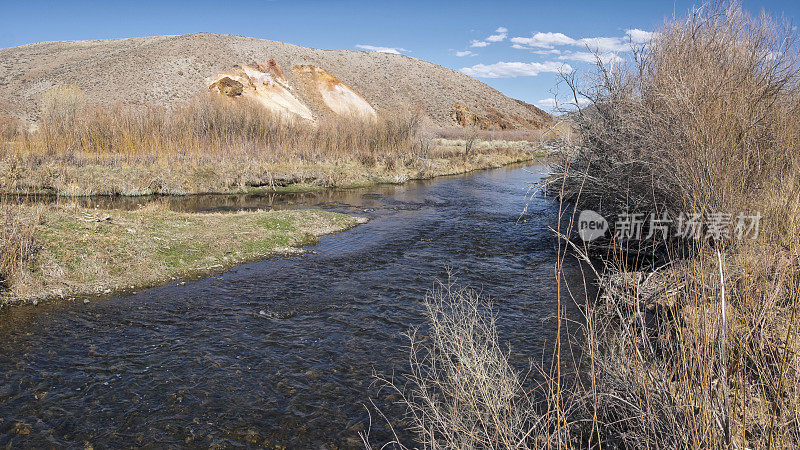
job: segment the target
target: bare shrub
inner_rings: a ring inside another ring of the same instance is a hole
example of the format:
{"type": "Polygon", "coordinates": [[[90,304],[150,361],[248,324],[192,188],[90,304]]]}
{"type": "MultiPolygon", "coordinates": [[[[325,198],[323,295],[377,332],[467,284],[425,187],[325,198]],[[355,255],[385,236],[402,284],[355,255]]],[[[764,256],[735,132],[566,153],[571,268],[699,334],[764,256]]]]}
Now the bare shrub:
{"type": "Polygon", "coordinates": [[[688,19],[668,24],[646,50],[639,53],[634,68],[599,66],[595,77],[584,86],[579,86],[572,77],[567,79],[578,95],[589,99],[592,105],[576,115],[576,123],[585,148],[567,167],[562,165],[554,179],[568,178],[564,199],[574,201],[579,191],[584,202],[617,211],[663,207],[674,211],[692,208],[703,211],[751,207],[751,201],[767,198],[779,182],[795,195],[799,193],[795,180],[798,173],[798,135],[800,99],[797,53],[794,36],[766,16],[751,18],[735,4],[727,9],[712,4],[696,10],[688,19]]]}
{"type": "Polygon", "coordinates": [[[41,99],[41,126],[42,144],[47,151],[56,151],[60,147],[73,149],[80,144],[80,137],[78,127],[85,104],[85,94],[76,86],[57,86],[45,92],[41,99]]]}
{"type": "Polygon", "coordinates": [[[473,146],[478,138],[477,131],[477,127],[466,127],[464,133],[464,141],[465,143],[464,158],[470,158],[473,146]]]}
{"type": "Polygon", "coordinates": [[[532,436],[534,413],[530,401],[523,388],[521,374],[513,369],[509,362],[509,350],[501,348],[494,314],[485,300],[472,290],[456,288],[450,282],[436,287],[425,296],[428,331],[424,333],[417,330],[410,331],[410,371],[405,377],[407,384],[400,386],[389,383],[402,396],[403,402],[407,407],[418,442],[426,448],[464,449],[469,448],[521,448],[527,446],[532,436]]]}

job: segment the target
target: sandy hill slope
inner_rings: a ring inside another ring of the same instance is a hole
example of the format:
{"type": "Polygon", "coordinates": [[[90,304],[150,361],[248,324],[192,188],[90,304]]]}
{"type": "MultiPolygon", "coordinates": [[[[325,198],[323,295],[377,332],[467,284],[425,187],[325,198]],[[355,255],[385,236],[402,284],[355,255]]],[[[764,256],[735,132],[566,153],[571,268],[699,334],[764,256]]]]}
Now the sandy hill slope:
{"type": "Polygon", "coordinates": [[[273,109],[290,112],[305,118],[329,114],[356,113],[370,115],[388,114],[396,110],[422,108],[430,124],[441,126],[476,124],[482,128],[522,128],[537,127],[551,118],[534,106],[509,98],[479,81],[453,70],[403,55],[358,51],[336,51],[312,49],[285,43],[237,36],[199,33],[187,35],[105,40],[51,42],[32,44],[0,50],[0,112],[28,121],[36,121],[41,94],[56,86],[74,84],[84,91],[89,102],[105,105],[120,103],[168,105],[190,100],[208,88],[223,95],[252,97],[273,109]]]}

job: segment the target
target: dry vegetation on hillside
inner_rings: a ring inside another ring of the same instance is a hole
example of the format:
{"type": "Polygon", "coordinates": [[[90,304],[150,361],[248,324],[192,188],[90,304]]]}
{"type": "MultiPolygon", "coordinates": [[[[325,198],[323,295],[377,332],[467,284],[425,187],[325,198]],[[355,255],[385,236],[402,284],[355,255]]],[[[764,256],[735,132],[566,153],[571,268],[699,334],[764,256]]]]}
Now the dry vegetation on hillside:
{"type": "MultiPolygon", "coordinates": [[[[492,323],[486,311],[444,308],[431,304],[439,313],[431,315],[433,339],[421,370],[412,357],[412,381],[404,390],[418,438],[430,448],[494,447],[611,448],[797,448],[800,444],[800,340],[798,336],[800,283],[800,62],[792,30],[765,16],[751,17],[735,5],[705,5],[686,19],[669,22],[631,67],[599,67],[595,77],[584,84],[566,80],[593,104],[575,119],[583,150],[557,168],[548,189],[565,201],[562,233],[572,236],[571,206],[603,212],[609,218],[625,212],[722,213],[761,212],[761,228],[757,239],[738,239],[732,227],[728,238],[668,241],[656,246],[649,242],[610,240],[591,249],[561,241],[559,255],[596,253],[605,263],[597,278],[600,288],[597,298],[570,298],[562,285],[560,303],[576,301],[584,310],[581,332],[567,336],[567,318],[558,310],[559,328],[551,371],[527,392],[514,387],[527,382],[509,371],[491,350],[484,359],[471,358],[473,349],[495,348],[496,332],[474,323],[492,323]],[[458,426],[481,432],[450,434],[451,416],[438,407],[456,404],[477,409],[460,415],[458,426]],[[485,383],[492,385],[484,390],[508,395],[497,408],[483,402],[473,386],[485,383]],[[515,419],[533,398],[539,399],[522,425],[515,419]],[[486,441],[485,436],[518,436],[517,442],[486,441]],[[442,347],[440,333],[452,334],[453,343],[442,347]]],[[[459,303],[465,300],[456,294],[448,301],[459,303]]]]}

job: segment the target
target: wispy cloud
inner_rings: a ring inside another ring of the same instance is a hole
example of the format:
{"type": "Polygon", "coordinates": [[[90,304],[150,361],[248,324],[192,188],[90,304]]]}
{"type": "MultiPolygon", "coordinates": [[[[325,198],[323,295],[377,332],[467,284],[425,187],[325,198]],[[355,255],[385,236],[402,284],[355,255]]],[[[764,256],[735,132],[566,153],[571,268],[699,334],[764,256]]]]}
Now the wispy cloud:
{"type": "Polygon", "coordinates": [[[504,41],[508,36],[508,29],[504,27],[498,27],[494,32],[494,34],[488,36],[482,40],[475,39],[470,41],[470,47],[474,47],[479,48],[486,47],[493,43],[504,41]]]}
{"type": "Polygon", "coordinates": [[[510,39],[511,42],[523,48],[528,47],[546,48],[548,49],[552,48],[556,45],[574,45],[577,41],[561,33],[546,32],[548,33],[538,32],[529,37],[514,37],[510,39]]]}
{"type": "Polygon", "coordinates": [[[625,42],[624,38],[612,37],[592,37],[590,38],[583,38],[578,40],[576,44],[577,45],[587,49],[592,52],[623,52],[631,50],[630,42],[625,42]]]}
{"type": "MultiPolygon", "coordinates": [[[[594,37],[574,38],[559,32],[533,32],[529,37],[519,36],[508,39],[508,28],[498,27],[493,34],[482,40],[472,40],[469,47],[478,48],[487,47],[493,43],[509,40],[512,48],[528,50],[537,55],[557,57],[559,61],[533,62],[499,62],[492,64],[480,64],[462,68],[461,72],[474,77],[491,78],[510,78],[524,76],[536,76],[544,72],[556,73],[573,71],[572,67],[565,61],[573,61],[592,64],[598,60],[606,64],[616,64],[626,61],[619,53],[630,52],[636,45],[646,45],[658,34],[635,28],[627,29],[622,37],[594,37]]],[[[456,52],[456,56],[468,56],[476,54],[467,50],[456,52]]],[[[541,101],[546,103],[551,99],[544,99],[541,101]]]]}
{"type": "Polygon", "coordinates": [[[503,27],[500,27],[495,30],[495,34],[488,36],[485,40],[489,42],[500,42],[506,39],[507,37],[507,28],[503,27]]]}
{"type": "Polygon", "coordinates": [[[605,64],[618,63],[624,62],[624,59],[613,52],[599,52],[595,53],[591,52],[570,52],[558,57],[559,60],[566,60],[584,62],[593,63],[597,62],[598,58],[605,64]]]}
{"type": "Polygon", "coordinates": [[[520,62],[500,62],[488,65],[482,64],[478,64],[471,67],[462,68],[461,72],[473,77],[492,78],[512,78],[522,76],[536,76],[540,73],[546,72],[557,73],[562,71],[567,72],[572,71],[572,67],[564,63],[553,61],[548,61],[543,63],[535,62],[530,63],[520,62]]]}
{"type": "Polygon", "coordinates": [[[646,31],[638,29],[626,29],[626,34],[632,43],[637,44],[646,44],[650,42],[653,38],[657,36],[657,33],[651,32],[646,31]]]}
{"type": "Polygon", "coordinates": [[[358,44],[354,47],[365,50],[377,52],[395,54],[400,54],[404,52],[410,52],[410,50],[398,47],[389,47],[377,46],[362,44],[358,44]]]}
{"type": "Polygon", "coordinates": [[[646,31],[638,29],[627,29],[624,36],[618,37],[589,37],[577,39],[568,36],[562,33],[554,32],[537,32],[528,37],[511,37],[512,48],[523,49],[553,49],[557,46],[573,46],[587,49],[591,52],[605,53],[610,52],[627,52],[632,50],[632,45],[641,45],[649,43],[656,33],[646,31]]]}
{"type": "MultiPolygon", "coordinates": [[[[551,109],[570,108],[574,108],[576,105],[575,101],[573,100],[566,102],[557,101],[556,98],[548,98],[542,99],[536,102],[536,105],[543,108],[551,109]]],[[[582,107],[586,106],[591,102],[585,98],[579,98],[576,106],[582,107]]]]}
{"type": "Polygon", "coordinates": [[[563,52],[562,51],[557,49],[548,49],[544,50],[536,50],[531,52],[531,53],[541,55],[559,55],[563,52]]]}
{"type": "Polygon", "coordinates": [[[548,108],[555,108],[558,104],[555,98],[546,98],[540,100],[536,102],[536,105],[541,107],[548,108]]]}
{"type": "Polygon", "coordinates": [[[625,51],[630,49],[623,41],[623,38],[613,37],[597,37],[574,39],[561,33],[541,33],[536,33],[530,37],[517,37],[511,38],[511,42],[524,48],[533,48],[552,49],[556,46],[577,46],[587,48],[593,51],[625,51]]]}

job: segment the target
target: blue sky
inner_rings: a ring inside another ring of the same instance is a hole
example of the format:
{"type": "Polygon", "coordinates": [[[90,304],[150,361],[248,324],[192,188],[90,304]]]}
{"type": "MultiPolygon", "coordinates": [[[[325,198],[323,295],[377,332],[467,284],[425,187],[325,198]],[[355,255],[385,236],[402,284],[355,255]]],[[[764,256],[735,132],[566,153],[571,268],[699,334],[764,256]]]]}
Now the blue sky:
{"type": "MultiPolygon", "coordinates": [[[[675,14],[681,15],[697,2],[678,0],[656,1],[472,1],[446,2],[409,0],[388,2],[368,1],[239,0],[233,2],[196,0],[191,2],[155,1],[118,2],[80,1],[0,0],[0,48],[42,41],[115,38],[200,32],[232,34],[282,41],[311,47],[333,49],[384,49],[423,59],[467,73],[512,97],[547,107],[557,81],[556,70],[563,67],[586,72],[586,45],[625,56],[620,44],[629,38],[642,39],[647,35],[635,30],[650,31],[675,14]]],[[[763,8],[771,14],[800,23],[800,0],[787,1],[744,1],[745,8],[756,13],[763,8]]]]}

